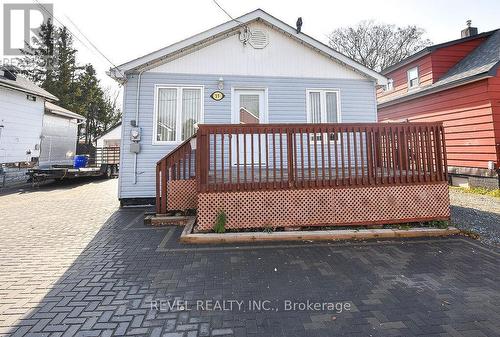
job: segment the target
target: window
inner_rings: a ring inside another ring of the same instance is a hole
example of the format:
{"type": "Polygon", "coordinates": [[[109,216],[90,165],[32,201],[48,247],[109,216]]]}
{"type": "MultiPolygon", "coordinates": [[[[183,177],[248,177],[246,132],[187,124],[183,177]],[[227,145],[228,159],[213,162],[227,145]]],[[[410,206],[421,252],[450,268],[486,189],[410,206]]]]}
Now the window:
{"type": "Polygon", "coordinates": [[[418,71],[418,67],[414,67],[414,68],[408,70],[407,74],[408,80],[408,89],[414,88],[418,86],[419,84],[418,71]]]}
{"type": "MultiPolygon", "coordinates": [[[[310,89],[306,90],[307,122],[310,123],[336,123],[340,122],[340,105],[339,92],[338,90],[324,89],[310,89]]],[[[316,140],[321,141],[322,137],[327,135],[316,134],[316,140]]],[[[336,139],[336,135],[332,133],[328,135],[331,140],[336,139]]],[[[314,141],[314,136],[311,136],[311,141],[314,141]]]]}
{"type": "Polygon", "coordinates": [[[340,109],[339,90],[310,89],[306,91],[307,99],[306,97],[307,105],[307,121],[310,123],[336,123],[340,122],[340,109]]]}
{"type": "Polygon", "coordinates": [[[390,91],[394,89],[393,80],[394,79],[389,78],[387,84],[385,88],[385,91],[390,91]]]}
{"type": "Polygon", "coordinates": [[[195,131],[195,124],[201,122],[203,117],[203,92],[202,87],[157,87],[154,130],[154,143],[175,142],[180,142],[190,137],[195,131]]]}

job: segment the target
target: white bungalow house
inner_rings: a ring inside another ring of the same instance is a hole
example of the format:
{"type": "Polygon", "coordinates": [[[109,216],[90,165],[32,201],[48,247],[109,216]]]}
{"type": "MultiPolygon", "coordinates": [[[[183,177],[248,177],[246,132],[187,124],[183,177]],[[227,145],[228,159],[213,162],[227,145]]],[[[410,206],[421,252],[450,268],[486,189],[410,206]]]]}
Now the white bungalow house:
{"type": "Polygon", "coordinates": [[[124,85],[119,196],[122,204],[134,201],[148,201],[155,197],[155,166],[158,161],[195,132],[196,124],[283,123],[296,123],[377,122],[376,99],[376,86],[386,84],[386,78],[325,45],[262,10],[258,9],[179,42],[126,63],[110,70],[109,75],[124,85]]]}

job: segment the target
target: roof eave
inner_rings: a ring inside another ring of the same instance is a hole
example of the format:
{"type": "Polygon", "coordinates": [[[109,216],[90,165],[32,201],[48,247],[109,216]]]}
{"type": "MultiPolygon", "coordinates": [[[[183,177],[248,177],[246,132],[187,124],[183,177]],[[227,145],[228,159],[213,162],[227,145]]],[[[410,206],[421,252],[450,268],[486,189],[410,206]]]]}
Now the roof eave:
{"type": "Polygon", "coordinates": [[[379,72],[383,75],[386,75],[419,59],[431,53],[434,50],[431,50],[429,46],[425,48],[412,55],[401,61],[382,70],[379,72]]]}
{"type": "Polygon", "coordinates": [[[494,77],[488,73],[490,72],[486,72],[469,77],[445,84],[438,86],[434,88],[425,89],[414,93],[382,102],[377,104],[378,108],[382,108],[405,102],[411,100],[429,95],[435,93],[450,89],[481,80],[492,77],[494,77]]]}
{"type": "Polygon", "coordinates": [[[120,121],[109,129],[103,134],[95,138],[95,140],[101,139],[103,137],[107,135],[114,130],[121,126],[121,121],[120,121]]]}
{"type": "Polygon", "coordinates": [[[500,67],[500,61],[498,62],[494,65],[491,68],[488,72],[488,75],[492,76],[490,77],[495,77],[497,74],[497,72],[500,67]]]}
{"type": "Polygon", "coordinates": [[[35,96],[44,98],[50,100],[59,101],[59,100],[56,96],[49,94],[50,95],[45,95],[41,93],[30,90],[13,85],[10,85],[4,82],[0,82],[0,86],[8,88],[14,90],[22,92],[35,96]]]}
{"type": "Polygon", "coordinates": [[[497,29],[481,33],[476,35],[458,39],[445,42],[431,46],[425,48],[419,51],[403,60],[384,69],[379,73],[385,75],[421,58],[422,57],[431,53],[438,49],[462,43],[473,40],[478,38],[487,37],[491,35],[499,29],[497,29]]]}
{"type": "Polygon", "coordinates": [[[260,18],[294,37],[303,41],[311,46],[328,55],[345,65],[356,71],[360,72],[366,76],[376,81],[378,85],[383,85],[387,84],[387,78],[380,74],[362,65],[313,38],[303,33],[296,34],[295,29],[282,21],[260,9],[257,9],[238,18],[227,22],[174,44],[121,65],[116,68],[110,69],[109,75],[117,81],[121,81],[126,80],[126,74],[137,71],[153,63],[157,63],[159,59],[164,59],[166,55],[185,50],[198,43],[202,43],[214,36],[218,36],[226,34],[242,26],[260,18]]]}
{"type": "Polygon", "coordinates": [[[60,116],[69,118],[70,119],[75,119],[81,121],[85,121],[86,119],[85,117],[81,115],[50,102],[46,102],[44,107],[45,113],[49,113],[60,116]]]}

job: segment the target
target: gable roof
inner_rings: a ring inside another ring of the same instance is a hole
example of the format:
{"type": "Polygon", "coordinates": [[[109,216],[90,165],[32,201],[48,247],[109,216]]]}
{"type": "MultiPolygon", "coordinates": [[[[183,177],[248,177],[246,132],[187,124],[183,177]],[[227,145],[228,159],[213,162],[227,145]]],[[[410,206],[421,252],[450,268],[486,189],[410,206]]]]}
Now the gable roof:
{"type": "Polygon", "coordinates": [[[102,134],[96,138],[95,137],[95,141],[96,141],[101,138],[104,137],[110,133],[117,128],[121,126],[121,121],[117,123],[111,127],[106,131],[102,134]]]}
{"type": "Polygon", "coordinates": [[[491,31],[485,32],[471,36],[458,39],[426,47],[412,55],[384,69],[379,73],[386,75],[391,72],[414,61],[439,49],[451,46],[484,37],[488,37],[496,32],[496,29],[491,31]]]}
{"type": "MultiPolygon", "coordinates": [[[[3,76],[0,76],[0,86],[19,91],[56,101],[58,100],[58,98],[21,75],[16,74],[16,79],[14,80],[9,79],[3,76]]],[[[0,69],[5,71],[9,71],[8,67],[0,67],[0,69]]]]}
{"type": "Polygon", "coordinates": [[[45,102],[45,110],[49,112],[54,114],[72,119],[82,120],[82,121],[87,119],[83,116],[78,114],[59,106],[54,104],[50,102],[45,102]]]}
{"type": "Polygon", "coordinates": [[[489,75],[494,76],[496,68],[499,64],[500,60],[500,30],[497,31],[454,66],[438,81],[442,84],[474,76],[485,73],[490,73],[489,75]]]}
{"type": "Polygon", "coordinates": [[[384,101],[383,98],[378,101],[381,106],[385,106],[398,103],[407,100],[419,97],[482,79],[495,76],[497,70],[500,65],[500,29],[491,32],[487,40],[482,43],[456,64],[436,82],[427,86],[413,90],[403,95],[388,99],[384,101]]]}
{"type": "Polygon", "coordinates": [[[383,85],[387,83],[387,79],[378,73],[364,66],[315,39],[303,33],[296,34],[296,29],[260,9],[257,9],[253,11],[203,32],[181,41],[123,64],[115,68],[111,68],[108,74],[117,81],[126,81],[124,74],[144,71],[149,69],[162,62],[166,62],[181,53],[222,37],[231,32],[237,31],[244,26],[251,22],[261,20],[266,22],[275,28],[285,33],[291,38],[296,39],[328,57],[369,78],[375,79],[379,85],[383,85]]]}

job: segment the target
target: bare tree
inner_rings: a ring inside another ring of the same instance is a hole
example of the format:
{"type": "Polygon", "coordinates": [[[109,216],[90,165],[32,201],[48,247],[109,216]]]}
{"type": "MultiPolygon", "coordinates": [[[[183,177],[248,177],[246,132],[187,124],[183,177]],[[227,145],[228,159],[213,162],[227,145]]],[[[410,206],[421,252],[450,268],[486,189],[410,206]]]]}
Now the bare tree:
{"type": "Polygon", "coordinates": [[[396,63],[420,50],[425,47],[431,45],[431,40],[423,38],[425,31],[417,26],[397,27],[394,25],[379,23],[372,21],[363,21],[353,27],[345,27],[334,30],[329,36],[329,43],[331,47],[371,69],[378,71],[382,70],[396,63]]]}

